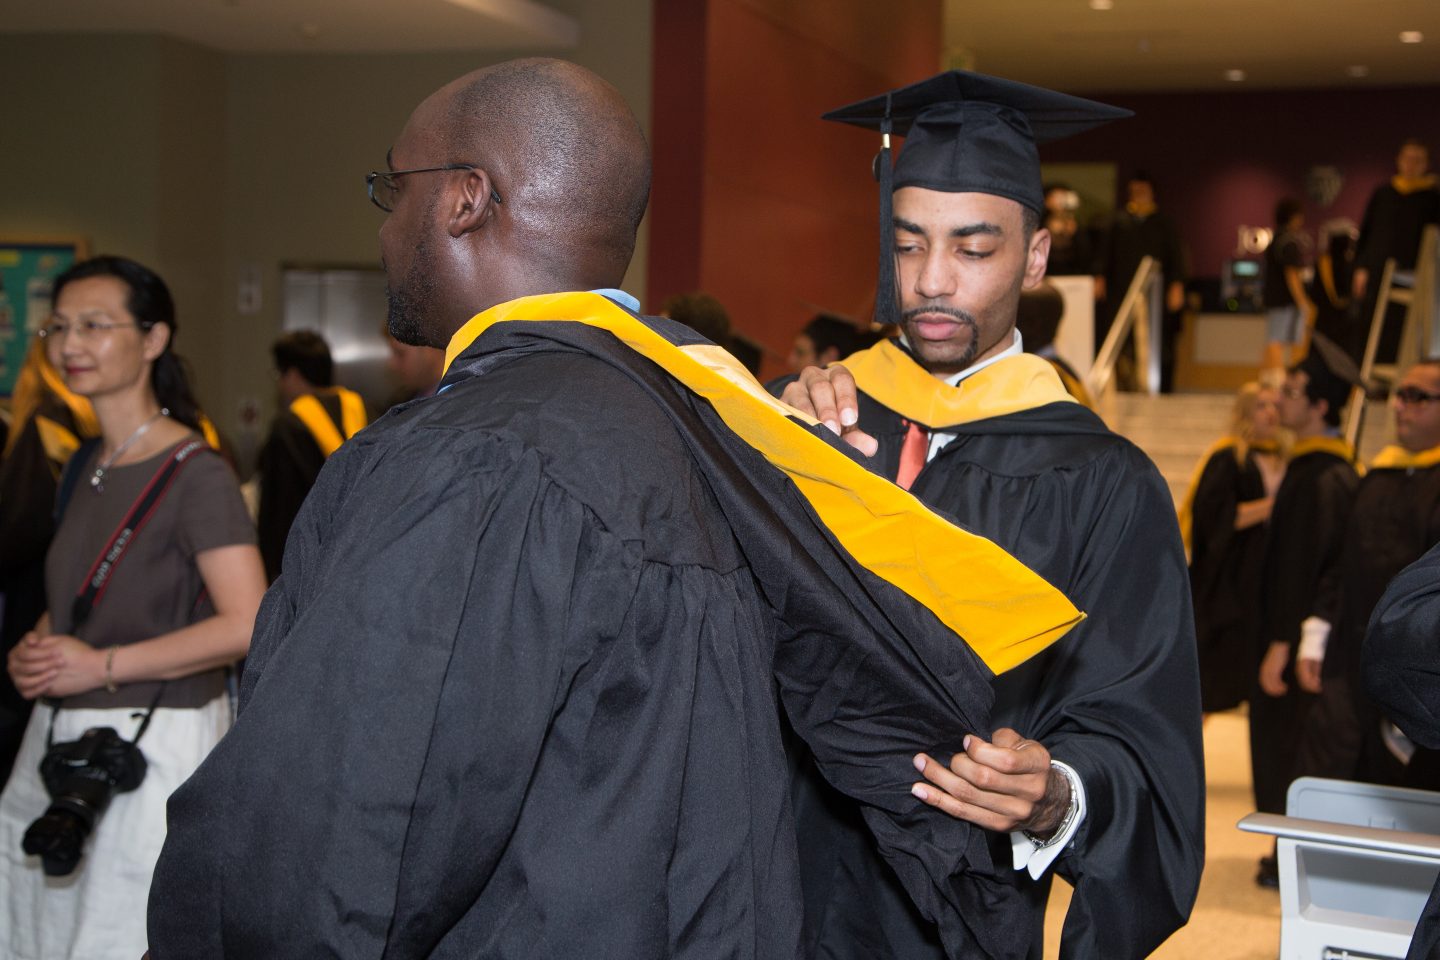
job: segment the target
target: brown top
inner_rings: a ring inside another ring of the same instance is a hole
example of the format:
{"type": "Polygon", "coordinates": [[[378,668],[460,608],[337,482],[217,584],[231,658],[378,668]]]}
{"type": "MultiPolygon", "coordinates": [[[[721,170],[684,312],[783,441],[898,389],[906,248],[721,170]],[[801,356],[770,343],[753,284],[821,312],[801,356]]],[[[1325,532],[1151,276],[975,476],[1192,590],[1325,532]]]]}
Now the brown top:
{"type": "MultiPolygon", "coordinates": [[[[206,452],[190,457],[132,541],[80,632],[80,639],[97,648],[134,643],[177,630],[214,614],[194,559],[200,552],[224,546],[255,543],[255,532],[240,495],[235,476],[219,456],[206,452]]],[[[107,470],[99,494],[88,482],[98,458],[98,448],[90,454],[73,491],[46,558],[46,585],[52,629],[61,634],[73,633],[72,605],[83,580],[145,488],[175,448],[171,447],[149,459],[107,470]]],[[[197,708],[220,694],[224,687],[224,671],[218,669],[168,682],[161,705],[197,708]]],[[[64,699],[64,707],[149,707],[159,687],[158,681],[122,684],[115,695],[100,689],[64,699]]]]}

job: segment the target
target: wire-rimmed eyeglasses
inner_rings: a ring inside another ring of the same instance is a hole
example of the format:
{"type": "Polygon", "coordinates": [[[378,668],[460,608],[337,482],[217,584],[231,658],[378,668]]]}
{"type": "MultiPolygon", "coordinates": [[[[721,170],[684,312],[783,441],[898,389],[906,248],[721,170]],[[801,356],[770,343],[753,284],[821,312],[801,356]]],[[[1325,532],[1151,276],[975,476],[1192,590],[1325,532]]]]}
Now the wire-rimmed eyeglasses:
{"type": "Polygon", "coordinates": [[[81,339],[89,339],[99,334],[123,327],[140,327],[140,324],[132,322],[103,322],[88,318],[74,321],[68,321],[52,318],[49,322],[37,329],[36,334],[42,340],[56,339],[71,334],[81,339]]]}
{"type": "MultiPolygon", "coordinates": [[[[453,163],[442,166],[395,171],[372,171],[366,175],[367,192],[370,200],[383,211],[392,213],[399,188],[396,178],[406,175],[420,173],[479,169],[477,165],[465,163],[453,163]]],[[[503,202],[498,193],[492,189],[491,198],[497,205],[503,202]]]]}

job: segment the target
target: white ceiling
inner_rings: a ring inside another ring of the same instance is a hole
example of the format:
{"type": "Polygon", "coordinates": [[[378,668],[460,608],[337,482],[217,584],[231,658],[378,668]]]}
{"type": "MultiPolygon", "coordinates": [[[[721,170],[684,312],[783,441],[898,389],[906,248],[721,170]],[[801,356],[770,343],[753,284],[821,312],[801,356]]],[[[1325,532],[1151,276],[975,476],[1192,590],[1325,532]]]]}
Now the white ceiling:
{"type": "Polygon", "coordinates": [[[510,49],[558,50],[575,46],[580,36],[576,19],[538,0],[0,0],[0,32],[159,33],[228,52],[413,52],[443,50],[510,49]]]}
{"type": "MultiPolygon", "coordinates": [[[[946,41],[952,64],[1073,91],[1162,90],[1372,86],[1440,84],[1440,0],[1114,0],[1111,11],[1092,11],[1089,0],[944,0],[946,41]],[[1413,46],[1398,42],[1401,30],[1422,30],[1426,40],[1413,46]],[[1225,80],[1225,70],[1245,70],[1244,83],[1225,80]],[[1350,67],[1366,67],[1363,79],[1347,75],[1350,67]]],[[[230,52],[415,52],[428,50],[503,49],[563,50],[579,42],[578,22],[568,12],[602,0],[277,0],[0,0],[0,32],[160,33],[230,52]]]]}
{"type": "Polygon", "coordinates": [[[1113,91],[1376,86],[1440,84],[1440,0],[1114,0],[1110,11],[1093,11],[1088,0],[946,0],[946,40],[955,65],[1071,91],[1113,91]],[[1401,44],[1399,33],[1420,30],[1426,39],[1418,44],[1401,44]],[[1243,70],[1247,79],[1238,83],[1225,79],[1226,70],[1243,70]],[[1369,75],[1356,79],[1346,73],[1349,67],[1366,67],[1369,75]]]}

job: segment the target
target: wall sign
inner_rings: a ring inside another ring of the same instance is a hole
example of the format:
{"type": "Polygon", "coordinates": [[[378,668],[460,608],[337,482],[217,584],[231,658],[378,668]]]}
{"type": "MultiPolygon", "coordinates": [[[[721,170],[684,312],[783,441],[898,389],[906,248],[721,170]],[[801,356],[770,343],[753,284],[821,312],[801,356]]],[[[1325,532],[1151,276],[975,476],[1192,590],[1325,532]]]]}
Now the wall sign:
{"type": "Polygon", "coordinates": [[[9,396],[36,330],[48,320],[51,307],[51,287],[55,277],[88,254],[86,241],[77,237],[18,238],[0,237],[0,396],[9,396]]]}

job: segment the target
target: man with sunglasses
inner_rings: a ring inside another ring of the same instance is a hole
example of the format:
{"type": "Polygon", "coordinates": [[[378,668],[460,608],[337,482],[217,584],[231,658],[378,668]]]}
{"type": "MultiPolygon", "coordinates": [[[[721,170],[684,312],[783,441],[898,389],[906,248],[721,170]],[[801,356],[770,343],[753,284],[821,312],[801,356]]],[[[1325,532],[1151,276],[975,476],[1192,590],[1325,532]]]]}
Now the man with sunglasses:
{"type": "Polygon", "coordinates": [[[1440,360],[1425,360],[1406,370],[1393,393],[1396,444],[1385,447],[1375,458],[1359,485],[1348,523],[1335,581],[1340,586],[1333,602],[1317,612],[1331,628],[1317,633],[1300,647],[1297,672],[1301,685],[1319,695],[1306,726],[1300,754],[1301,774],[1376,782],[1394,782],[1402,778],[1404,749],[1386,739],[1379,709],[1364,694],[1360,676],[1362,647],[1368,622],[1389,582],[1440,541],[1440,360]]]}

